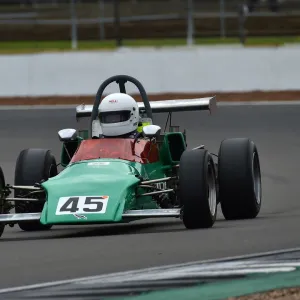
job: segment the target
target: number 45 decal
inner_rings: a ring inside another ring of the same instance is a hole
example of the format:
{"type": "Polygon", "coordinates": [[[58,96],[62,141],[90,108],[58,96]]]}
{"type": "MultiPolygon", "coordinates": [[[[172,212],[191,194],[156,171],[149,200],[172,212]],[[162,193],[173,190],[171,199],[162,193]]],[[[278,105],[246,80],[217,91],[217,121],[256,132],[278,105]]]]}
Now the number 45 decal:
{"type": "Polygon", "coordinates": [[[62,197],[59,199],[56,211],[56,215],[75,214],[81,214],[98,213],[102,214],[106,212],[107,204],[109,197],[107,196],[73,196],[71,197],[62,197]]]}

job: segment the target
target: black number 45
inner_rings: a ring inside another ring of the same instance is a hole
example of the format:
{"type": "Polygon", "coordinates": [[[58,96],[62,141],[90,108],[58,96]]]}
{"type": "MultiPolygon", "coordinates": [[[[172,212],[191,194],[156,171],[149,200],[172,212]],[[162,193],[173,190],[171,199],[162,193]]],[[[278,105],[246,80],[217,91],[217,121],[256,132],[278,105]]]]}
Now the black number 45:
{"type": "Polygon", "coordinates": [[[103,208],[103,198],[101,197],[94,197],[90,196],[92,197],[85,197],[84,201],[78,197],[70,197],[62,206],[59,211],[64,212],[77,213],[78,211],[83,212],[89,213],[94,212],[101,212],[103,208]],[[81,200],[80,202],[78,201],[81,200]]]}

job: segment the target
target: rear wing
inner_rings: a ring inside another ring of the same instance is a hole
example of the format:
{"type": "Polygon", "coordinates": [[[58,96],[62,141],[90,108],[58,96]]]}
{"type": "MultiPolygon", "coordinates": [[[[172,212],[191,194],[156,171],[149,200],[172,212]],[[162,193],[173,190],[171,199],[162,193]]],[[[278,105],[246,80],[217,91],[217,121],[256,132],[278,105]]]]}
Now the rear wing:
{"type": "MultiPolygon", "coordinates": [[[[187,111],[198,111],[207,110],[211,113],[215,111],[217,107],[216,96],[211,97],[190,99],[167,100],[157,101],[150,101],[150,106],[153,114],[158,113],[186,112],[187,111]]],[[[79,136],[85,139],[89,138],[90,119],[91,115],[92,115],[93,105],[83,105],[76,106],[76,116],[79,136]]],[[[143,102],[138,102],[139,110],[141,115],[145,114],[145,107],[143,102]]]]}
{"type": "MultiPolygon", "coordinates": [[[[153,113],[167,113],[176,112],[193,111],[209,110],[211,113],[215,111],[217,107],[216,100],[216,96],[211,97],[191,99],[165,100],[159,101],[150,101],[150,105],[153,113]]],[[[76,107],[76,118],[90,117],[92,113],[93,105],[80,105],[76,107]]],[[[140,113],[142,113],[145,111],[144,102],[138,102],[140,113]]]]}

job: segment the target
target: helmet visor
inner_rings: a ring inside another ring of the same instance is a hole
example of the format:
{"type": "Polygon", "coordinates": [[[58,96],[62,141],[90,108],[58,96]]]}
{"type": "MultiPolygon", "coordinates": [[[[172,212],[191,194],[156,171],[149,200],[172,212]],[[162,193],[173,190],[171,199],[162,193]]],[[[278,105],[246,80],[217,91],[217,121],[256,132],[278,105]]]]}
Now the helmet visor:
{"type": "Polygon", "coordinates": [[[99,116],[100,120],[101,123],[106,124],[116,123],[128,121],[130,119],[131,111],[113,111],[109,112],[100,112],[99,116]]]}

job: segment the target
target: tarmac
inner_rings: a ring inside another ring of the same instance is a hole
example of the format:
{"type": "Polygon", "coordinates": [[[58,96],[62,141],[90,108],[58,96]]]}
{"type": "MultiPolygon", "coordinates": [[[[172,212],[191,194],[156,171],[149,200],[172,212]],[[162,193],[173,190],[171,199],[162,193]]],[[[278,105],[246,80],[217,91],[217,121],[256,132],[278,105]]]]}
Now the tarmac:
{"type": "MultiPolygon", "coordinates": [[[[22,232],[17,226],[13,228],[7,227],[0,240],[2,253],[1,270],[3,275],[0,282],[0,288],[5,288],[56,280],[61,280],[170,264],[219,258],[289,248],[299,247],[300,204],[299,197],[300,186],[299,182],[300,118],[300,105],[250,105],[246,106],[221,106],[215,115],[211,115],[207,112],[195,112],[173,115],[173,123],[187,130],[188,148],[203,144],[213,153],[217,153],[221,140],[230,137],[249,137],[256,143],[260,156],[263,185],[263,202],[261,212],[257,219],[242,221],[225,221],[220,211],[214,228],[202,230],[187,230],[179,219],[148,220],[122,225],[55,227],[49,232],[22,232]]],[[[0,164],[3,169],[7,183],[13,183],[14,170],[16,158],[22,149],[30,147],[38,147],[51,149],[59,162],[61,146],[56,132],[63,128],[76,127],[75,108],[54,108],[50,110],[45,109],[33,110],[0,110],[0,133],[1,139],[0,164]]],[[[154,122],[163,127],[167,115],[157,115],[154,122]]]]}

